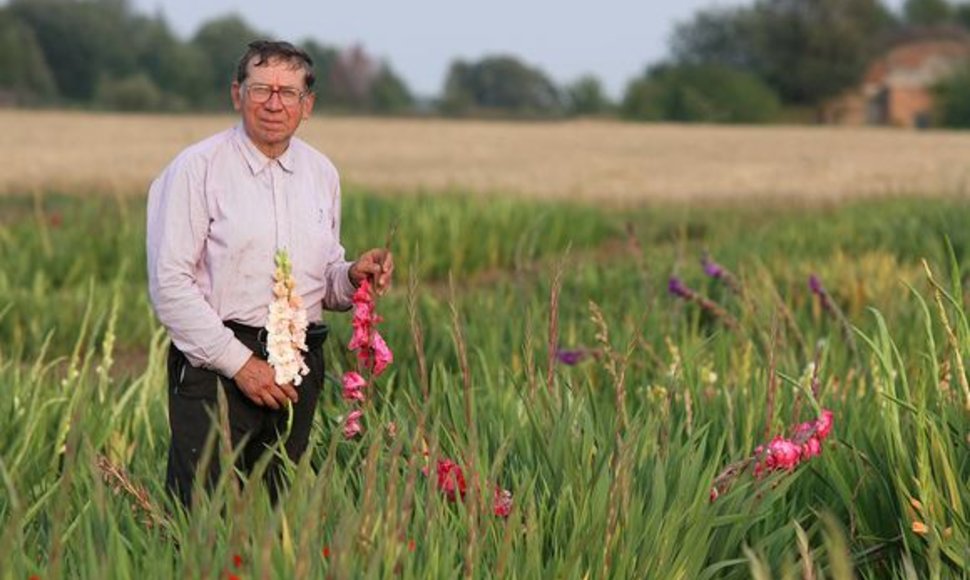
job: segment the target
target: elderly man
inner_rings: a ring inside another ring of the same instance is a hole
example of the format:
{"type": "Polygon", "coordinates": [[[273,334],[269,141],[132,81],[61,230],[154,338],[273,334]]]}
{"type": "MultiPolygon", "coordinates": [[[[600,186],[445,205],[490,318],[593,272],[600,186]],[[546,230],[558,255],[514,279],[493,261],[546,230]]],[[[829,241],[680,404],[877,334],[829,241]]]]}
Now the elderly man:
{"type": "MultiPolygon", "coordinates": [[[[228,419],[233,447],[240,451],[238,467],[247,473],[266,450],[281,442],[288,457],[297,461],[305,451],[324,375],[322,310],[348,310],[354,290],[366,277],[381,291],[389,285],[394,262],[387,249],[370,249],[352,263],[345,260],[340,238],[340,187],[337,171],[326,157],[293,135],[303,120],[309,118],[314,104],[312,60],[305,52],[286,42],[259,41],[251,43],[240,61],[230,92],[242,123],[185,149],[154,181],[149,191],[147,229],[149,292],[155,312],[171,338],[168,366],[170,443],[166,485],[185,506],[191,505],[193,480],[216,414],[217,390],[222,388],[228,403],[228,419]],[[266,327],[273,289],[276,252],[285,251],[291,261],[296,293],[303,299],[308,319],[305,360],[309,371],[300,385],[275,383],[274,369],[266,362],[266,327]]],[[[275,500],[281,481],[279,460],[272,458],[266,481],[275,500]]],[[[220,474],[217,460],[205,465],[206,487],[211,487],[220,474]]]]}

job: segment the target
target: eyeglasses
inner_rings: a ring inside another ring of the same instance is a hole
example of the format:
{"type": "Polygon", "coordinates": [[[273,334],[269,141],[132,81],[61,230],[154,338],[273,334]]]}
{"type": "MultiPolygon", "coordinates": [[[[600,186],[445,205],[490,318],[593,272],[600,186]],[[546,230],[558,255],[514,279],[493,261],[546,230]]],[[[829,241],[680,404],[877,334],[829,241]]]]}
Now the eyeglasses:
{"type": "Polygon", "coordinates": [[[285,87],[273,88],[272,86],[264,84],[253,84],[246,87],[247,93],[249,97],[254,103],[260,104],[268,102],[274,93],[278,94],[282,104],[286,106],[293,106],[299,103],[306,96],[306,92],[292,87],[285,87]]]}

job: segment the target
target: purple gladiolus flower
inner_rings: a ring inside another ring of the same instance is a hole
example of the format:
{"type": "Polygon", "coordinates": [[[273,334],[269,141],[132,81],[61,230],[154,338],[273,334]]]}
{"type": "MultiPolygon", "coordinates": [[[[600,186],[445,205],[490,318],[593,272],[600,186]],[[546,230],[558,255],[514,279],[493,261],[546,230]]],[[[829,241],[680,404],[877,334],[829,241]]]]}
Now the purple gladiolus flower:
{"type": "Polygon", "coordinates": [[[825,295],[825,291],[819,278],[816,274],[811,274],[808,283],[811,290],[814,294],[821,296],[825,295]]]}
{"type": "Polygon", "coordinates": [[[721,278],[724,274],[724,268],[719,264],[705,256],[702,260],[702,264],[704,272],[707,276],[714,278],[721,278]]]}
{"type": "Polygon", "coordinates": [[[673,276],[669,278],[668,289],[669,293],[680,298],[689,299],[693,293],[679,278],[673,276]]]}
{"type": "Polygon", "coordinates": [[[556,354],[557,360],[561,363],[568,366],[574,366],[583,360],[590,353],[585,349],[557,349],[556,354]]]}

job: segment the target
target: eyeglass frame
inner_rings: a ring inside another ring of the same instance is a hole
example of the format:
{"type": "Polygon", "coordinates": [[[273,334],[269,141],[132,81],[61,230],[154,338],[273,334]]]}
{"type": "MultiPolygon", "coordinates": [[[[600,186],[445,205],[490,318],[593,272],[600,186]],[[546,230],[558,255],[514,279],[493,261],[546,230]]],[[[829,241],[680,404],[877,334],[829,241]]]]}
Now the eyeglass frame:
{"type": "Polygon", "coordinates": [[[297,100],[292,103],[287,103],[284,97],[283,90],[290,90],[297,91],[296,87],[287,86],[273,87],[273,85],[262,83],[252,83],[244,82],[244,89],[247,96],[256,104],[264,104],[270,101],[275,93],[279,98],[282,105],[290,107],[298,105],[312,92],[308,90],[299,91],[297,95],[297,100]],[[252,89],[268,89],[270,92],[266,99],[260,100],[254,97],[252,93],[252,89]]]}

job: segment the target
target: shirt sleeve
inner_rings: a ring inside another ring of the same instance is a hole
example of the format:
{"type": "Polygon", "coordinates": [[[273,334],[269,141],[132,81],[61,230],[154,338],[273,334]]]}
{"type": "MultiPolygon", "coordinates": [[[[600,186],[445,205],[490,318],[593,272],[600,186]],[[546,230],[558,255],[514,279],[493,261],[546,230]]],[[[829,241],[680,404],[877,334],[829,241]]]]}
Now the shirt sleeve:
{"type": "Polygon", "coordinates": [[[326,283],[326,290],[323,300],[323,307],[328,310],[343,311],[349,310],[352,305],[352,299],[356,286],[350,281],[349,270],[353,263],[345,260],[345,250],[340,241],[341,209],[341,192],[339,182],[339,177],[335,177],[332,200],[331,216],[332,239],[335,241],[326,259],[324,276],[326,283]]]}
{"type": "Polygon", "coordinates": [[[210,222],[205,195],[205,160],[189,158],[176,160],[152,185],[149,192],[147,219],[147,253],[150,298],[156,315],[168,331],[172,341],[193,366],[211,368],[228,377],[235,376],[252,354],[223,323],[219,316],[205,298],[197,280],[210,222]]]}

